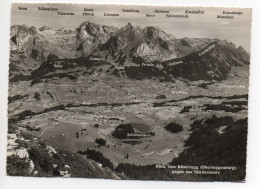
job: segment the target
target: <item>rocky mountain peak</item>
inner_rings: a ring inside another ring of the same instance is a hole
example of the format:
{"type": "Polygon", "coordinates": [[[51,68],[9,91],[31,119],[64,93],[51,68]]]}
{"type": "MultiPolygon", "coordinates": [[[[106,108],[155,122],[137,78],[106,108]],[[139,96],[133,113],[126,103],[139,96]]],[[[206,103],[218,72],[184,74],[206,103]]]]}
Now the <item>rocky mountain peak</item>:
{"type": "Polygon", "coordinates": [[[248,52],[246,52],[246,50],[241,46],[240,45],[237,49],[237,51],[241,59],[247,63],[245,64],[249,64],[250,62],[249,63],[250,57],[250,56],[248,52]]]}
{"type": "Polygon", "coordinates": [[[173,35],[168,34],[159,28],[160,27],[149,26],[145,28],[144,28],[143,32],[148,38],[153,39],[159,38],[163,40],[167,40],[176,39],[173,35]]]}
{"type": "Polygon", "coordinates": [[[144,29],[144,33],[150,38],[154,39],[158,37],[159,29],[152,26],[149,26],[144,29]]]}
{"type": "Polygon", "coordinates": [[[80,41],[84,41],[86,38],[90,37],[94,37],[97,36],[100,31],[100,25],[98,25],[94,23],[87,21],[85,22],[83,22],[77,30],[78,31],[77,35],[77,39],[82,40],[80,41]]]}
{"type": "Polygon", "coordinates": [[[128,22],[127,26],[132,27],[133,27],[131,23],[129,22],[128,22]]]}
{"type": "Polygon", "coordinates": [[[111,35],[118,30],[118,29],[112,26],[107,26],[103,25],[102,28],[104,32],[110,35],[111,35]]]}
{"type": "Polygon", "coordinates": [[[37,34],[36,29],[35,27],[29,27],[26,25],[12,25],[10,31],[11,31],[10,36],[11,46],[11,50],[21,49],[23,45],[27,42],[30,37],[36,34],[37,34]]]}
{"type": "Polygon", "coordinates": [[[134,37],[131,35],[137,35],[135,34],[142,35],[142,31],[141,31],[140,27],[135,27],[130,23],[129,23],[127,24],[118,30],[115,35],[116,35],[120,36],[118,35],[129,37],[134,37]]]}
{"type": "Polygon", "coordinates": [[[85,21],[87,22],[83,22],[77,30],[77,33],[76,38],[80,41],[82,42],[88,40],[96,42],[99,42],[104,43],[104,41],[106,41],[108,37],[112,35],[117,29],[111,26],[102,26],[89,21],[85,21]]]}
{"type": "Polygon", "coordinates": [[[226,40],[220,40],[219,43],[221,45],[232,48],[236,48],[236,45],[234,43],[230,42],[229,42],[226,40]]]}
{"type": "Polygon", "coordinates": [[[33,31],[31,32],[36,34],[37,32],[37,30],[35,26],[31,26],[30,29],[30,31],[33,31]]]}
{"type": "Polygon", "coordinates": [[[127,30],[135,28],[134,27],[130,22],[128,23],[122,27],[121,28],[120,30],[127,30]]]}
{"type": "Polygon", "coordinates": [[[52,28],[47,26],[42,26],[44,27],[39,28],[39,31],[52,31],[53,29],[52,28]]]}
{"type": "Polygon", "coordinates": [[[241,46],[240,45],[237,49],[239,52],[247,54],[247,53],[243,47],[241,46]]]}

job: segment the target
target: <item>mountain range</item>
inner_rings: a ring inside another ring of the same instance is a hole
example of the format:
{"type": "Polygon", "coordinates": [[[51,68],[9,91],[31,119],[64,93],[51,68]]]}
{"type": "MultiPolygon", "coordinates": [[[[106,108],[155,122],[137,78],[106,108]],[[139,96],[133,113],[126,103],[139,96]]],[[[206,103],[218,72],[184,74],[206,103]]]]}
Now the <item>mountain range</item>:
{"type": "MultiPolygon", "coordinates": [[[[171,78],[179,77],[190,80],[222,80],[227,78],[228,74],[232,72],[232,67],[240,67],[249,64],[250,55],[241,46],[237,47],[231,42],[225,40],[202,38],[189,38],[187,37],[178,39],[172,35],[165,32],[158,27],[148,26],[144,28],[138,27],[134,27],[130,22],[120,29],[112,26],[99,25],[88,21],[81,24],[77,29],[69,28],[63,28],[55,30],[47,26],[43,26],[38,30],[34,27],[29,27],[25,25],[15,25],[11,26],[10,48],[12,52],[20,52],[34,61],[40,62],[39,67],[44,62],[54,61],[64,59],[72,59],[78,64],[90,65],[91,60],[101,60],[111,64],[116,67],[120,66],[124,68],[123,72],[130,77],[139,78],[138,71],[142,75],[148,75],[153,76],[155,72],[161,76],[171,78]]],[[[9,66],[16,70],[20,69],[15,64],[9,66]]],[[[35,70],[35,68],[31,68],[29,71],[35,70]]]]}

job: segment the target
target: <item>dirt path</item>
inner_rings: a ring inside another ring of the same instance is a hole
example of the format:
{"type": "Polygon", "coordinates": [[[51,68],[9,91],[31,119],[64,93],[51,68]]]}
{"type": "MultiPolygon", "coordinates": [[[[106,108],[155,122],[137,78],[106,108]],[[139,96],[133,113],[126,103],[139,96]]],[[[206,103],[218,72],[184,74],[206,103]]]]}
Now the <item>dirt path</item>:
{"type": "Polygon", "coordinates": [[[54,124],[50,127],[45,128],[38,137],[42,136],[43,133],[48,129],[52,128],[56,125],[58,124],[56,123],[57,124],[54,124]]]}

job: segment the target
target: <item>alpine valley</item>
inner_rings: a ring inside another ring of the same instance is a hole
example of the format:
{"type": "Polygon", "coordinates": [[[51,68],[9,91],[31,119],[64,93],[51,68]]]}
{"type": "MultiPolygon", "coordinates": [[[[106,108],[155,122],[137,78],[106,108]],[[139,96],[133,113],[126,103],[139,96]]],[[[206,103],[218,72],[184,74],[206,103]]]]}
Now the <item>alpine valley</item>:
{"type": "Polygon", "coordinates": [[[165,32],[158,27],[150,26],[143,28],[128,23],[123,28],[101,25],[87,21],[76,28],[62,28],[57,30],[44,26],[38,29],[24,25],[11,25],[10,48],[8,114],[8,142],[7,175],[51,177],[55,176],[72,177],[159,180],[222,181],[240,181],[245,179],[248,107],[248,84],[250,56],[242,47],[226,40],[202,38],[178,38],[165,32]],[[219,174],[173,174],[173,169],[166,166],[234,166],[236,170],[221,170],[219,174]]]}

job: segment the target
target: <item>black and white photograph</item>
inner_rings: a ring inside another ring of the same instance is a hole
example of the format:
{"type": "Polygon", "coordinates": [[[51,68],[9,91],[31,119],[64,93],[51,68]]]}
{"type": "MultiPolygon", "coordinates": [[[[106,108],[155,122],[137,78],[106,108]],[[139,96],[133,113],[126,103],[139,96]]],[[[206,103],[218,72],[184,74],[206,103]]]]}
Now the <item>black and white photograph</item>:
{"type": "Polygon", "coordinates": [[[209,182],[213,181],[236,182],[245,182],[246,175],[248,121],[248,103],[252,8],[169,6],[112,5],[45,3],[11,3],[10,46],[8,94],[8,122],[6,172],[7,176],[40,177],[62,177],[128,180],[177,181],[209,182]]]}

